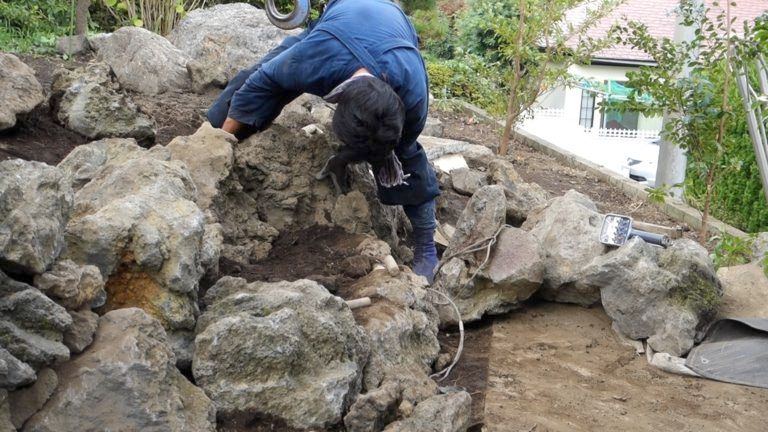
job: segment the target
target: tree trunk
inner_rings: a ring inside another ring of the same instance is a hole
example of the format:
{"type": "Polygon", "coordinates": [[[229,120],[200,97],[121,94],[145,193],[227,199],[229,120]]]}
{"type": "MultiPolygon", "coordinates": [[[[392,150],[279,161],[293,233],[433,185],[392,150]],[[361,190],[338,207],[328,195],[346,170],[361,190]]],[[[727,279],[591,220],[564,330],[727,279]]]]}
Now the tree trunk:
{"type": "Polygon", "coordinates": [[[77,0],[75,15],[75,35],[86,35],[88,28],[88,11],[91,1],[89,0],[77,0]]]}

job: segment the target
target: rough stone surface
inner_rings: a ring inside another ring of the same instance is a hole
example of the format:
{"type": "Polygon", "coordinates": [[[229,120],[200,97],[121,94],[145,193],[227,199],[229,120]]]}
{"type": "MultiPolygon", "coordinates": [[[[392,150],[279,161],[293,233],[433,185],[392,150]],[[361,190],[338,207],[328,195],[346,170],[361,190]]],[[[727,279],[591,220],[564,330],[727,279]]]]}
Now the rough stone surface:
{"type": "Polygon", "coordinates": [[[62,36],[57,39],[56,48],[59,53],[65,54],[70,56],[83,53],[91,49],[86,35],[74,35],[72,36],[62,36]]]}
{"type": "Polygon", "coordinates": [[[197,309],[196,294],[199,281],[207,270],[203,264],[203,251],[210,249],[206,242],[206,227],[204,214],[193,201],[197,198],[195,185],[185,166],[180,161],[170,161],[170,152],[159,146],[148,151],[116,152],[111,160],[108,149],[115,144],[102,142],[77,147],[62,163],[74,167],[81,166],[84,171],[93,172],[91,180],[77,191],[73,215],[66,229],[67,258],[79,263],[96,265],[106,279],[107,302],[104,310],[111,310],[123,307],[140,307],[159,319],[167,329],[193,329],[197,309]],[[100,169],[90,163],[100,159],[92,155],[104,155],[100,169]],[[89,163],[69,163],[70,158],[80,162],[86,159],[89,163]]]}
{"type": "Polygon", "coordinates": [[[140,27],[123,27],[112,33],[95,35],[89,38],[89,42],[97,54],[97,58],[110,66],[119,82],[124,88],[141,93],[152,95],[169,91],[183,91],[191,88],[191,83],[186,67],[189,57],[175,47],[166,39],[159,35],[140,27]]]}
{"type": "Polygon", "coordinates": [[[419,143],[423,146],[429,160],[431,161],[446,155],[455,154],[460,154],[465,158],[471,167],[486,167],[494,158],[493,152],[490,148],[480,145],[470,144],[466,142],[443,138],[439,138],[425,135],[421,135],[418,139],[419,143]]]}
{"type": "Polygon", "coordinates": [[[61,69],[55,73],[50,103],[55,119],[65,127],[87,137],[93,138],[130,137],[144,143],[154,142],[155,133],[153,121],[139,110],[133,101],[125,94],[121,92],[119,86],[113,81],[109,66],[102,63],[93,63],[71,71],[61,69]]]}
{"type": "Polygon", "coordinates": [[[6,390],[0,389],[0,430],[5,431],[14,431],[16,430],[11,420],[10,408],[8,398],[8,394],[6,390]]]}
{"type": "Polygon", "coordinates": [[[63,334],[72,323],[72,319],[64,308],[55,303],[36,289],[30,288],[0,298],[0,342],[5,349],[18,359],[28,364],[37,370],[44,366],[69,359],[69,349],[61,343],[63,339],[63,334]]]}
{"type": "Polygon", "coordinates": [[[369,206],[365,196],[360,191],[354,190],[347,194],[338,197],[331,213],[331,220],[335,225],[343,228],[350,233],[358,233],[362,234],[371,232],[371,216],[369,206]]]}
{"type": "MultiPolygon", "coordinates": [[[[71,152],[56,166],[63,172],[66,179],[72,186],[73,190],[77,191],[90,181],[107,165],[119,165],[142,154],[148,155],[153,153],[154,148],[148,152],[137,144],[136,140],[132,138],[108,138],[79,146],[71,152]]],[[[165,157],[157,155],[162,159],[165,157]]]]}
{"type": "Polygon", "coordinates": [[[227,79],[232,79],[240,70],[250,67],[280,43],[286,36],[299,34],[300,30],[284,31],[271,24],[266,17],[264,11],[246,3],[216,5],[209,8],[193,10],[182,19],[168,36],[168,39],[188,56],[205,64],[222,65],[227,79]]]}
{"type": "Polygon", "coordinates": [[[606,312],[615,322],[621,332],[633,339],[647,339],[654,350],[681,357],[692,347],[698,331],[713,317],[722,292],[711,261],[703,247],[688,239],[679,239],[665,251],[647,244],[636,237],[623,246],[595,260],[584,268],[585,278],[578,283],[586,285],[584,289],[600,289],[602,304],[606,312]]]}
{"type": "Polygon", "coordinates": [[[401,401],[400,398],[402,391],[398,383],[390,382],[384,385],[358,397],[350,408],[349,412],[344,418],[344,424],[347,432],[377,432],[382,430],[385,426],[393,421],[397,415],[397,409],[401,401]]]}
{"type": "Polygon", "coordinates": [[[450,174],[453,188],[461,194],[471,196],[482,187],[488,185],[488,177],[486,173],[470,169],[455,169],[457,170],[452,170],[450,174]]]}
{"type": "Polygon", "coordinates": [[[228,80],[224,69],[224,65],[207,63],[203,60],[190,60],[187,64],[187,68],[191,81],[192,88],[196,93],[203,94],[207,91],[214,88],[222,88],[226,86],[228,80]]]}
{"type": "Polygon", "coordinates": [[[0,269],[7,271],[34,275],[44,272],[59,255],[64,246],[64,231],[73,203],[73,191],[59,170],[44,163],[15,159],[0,162],[0,232],[0,269]]]}
{"type": "MultiPolygon", "coordinates": [[[[424,279],[404,269],[395,277],[388,274],[386,270],[375,270],[365,277],[360,279],[348,289],[348,298],[371,297],[373,301],[372,305],[354,311],[357,322],[363,326],[371,341],[371,356],[364,375],[364,392],[369,393],[378,388],[387,388],[386,392],[393,392],[394,383],[402,394],[397,398],[415,404],[435,394],[437,390],[435,382],[429,378],[431,367],[439,353],[439,344],[437,339],[438,315],[424,288],[424,279]]],[[[349,412],[355,418],[371,418],[369,408],[357,406],[370,414],[349,412]]],[[[372,417],[380,419],[387,416],[385,410],[377,410],[380,414],[372,417]]]]}
{"type": "Polygon", "coordinates": [[[177,137],[166,146],[171,153],[172,158],[183,161],[186,165],[197,188],[198,194],[196,202],[201,209],[208,209],[218,192],[219,183],[229,176],[234,161],[233,146],[237,141],[234,136],[220,129],[214,128],[206,122],[192,136],[177,137]]]}
{"type": "Polygon", "coordinates": [[[106,299],[106,294],[104,290],[104,281],[98,268],[91,265],[80,266],[69,259],[57,262],[48,272],[34,277],[34,285],[67,309],[77,310],[84,306],[99,307],[103,305],[106,299]]]}
{"type": "Polygon", "coordinates": [[[192,370],[196,381],[217,404],[219,418],[225,421],[235,416],[245,419],[267,416],[284,420],[291,427],[303,429],[328,427],[341,421],[343,414],[360,391],[363,370],[369,353],[369,343],[363,330],[357,326],[350,310],[340,298],[333,296],[317,283],[306,280],[291,282],[266,283],[256,282],[249,284],[244,279],[224,277],[206,293],[205,301],[208,308],[198,321],[192,370]]]}
{"type": "Polygon", "coordinates": [[[723,301],[718,310],[719,317],[768,317],[768,276],[764,272],[762,266],[755,262],[731,267],[722,267],[717,271],[717,275],[722,284],[724,293],[723,301]]]}
{"type": "MultiPolygon", "coordinates": [[[[503,187],[493,185],[483,187],[474,194],[466,206],[457,222],[456,229],[443,256],[451,256],[476,242],[492,237],[505,224],[506,210],[506,204],[503,187]]],[[[476,253],[461,256],[473,266],[479,265],[485,257],[484,253],[476,253]]]]}
{"type": "Polygon", "coordinates": [[[507,204],[507,218],[508,222],[516,225],[522,224],[527,218],[532,211],[545,205],[550,198],[549,193],[539,185],[535,183],[525,183],[516,171],[511,163],[502,159],[494,159],[490,164],[488,168],[492,184],[503,185],[507,204]]]}
{"type": "Polygon", "coordinates": [[[93,345],[81,355],[57,368],[59,385],[48,403],[24,425],[24,432],[62,432],[92,430],[159,431],[215,431],[215,407],[200,389],[191,384],[175,367],[175,361],[161,324],[136,307],[109,312],[100,318],[98,330],[93,345]]]}
{"type": "Polygon", "coordinates": [[[9,402],[12,422],[17,429],[21,429],[24,423],[33,415],[42,408],[52,395],[58,384],[58,379],[56,373],[51,369],[46,368],[38,372],[37,376],[37,380],[32,386],[26,387],[10,393],[8,398],[9,402]]]}
{"type": "Polygon", "coordinates": [[[13,389],[30,384],[35,381],[36,377],[35,371],[28,365],[20,361],[4,348],[0,347],[0,388],[13,390],[13,389]]]}
{"type": "Polygon", "coordinates": [[[42,87],[36,78],[34,70],[19,60],[16,56],[6,53],[0,53],[0,101],[0,131],[13,127],[16,123],[18,114],[27,113],[45,100],[42,87]]]}
{"type": "Polygon", "coordinates": [[[426,123],[422,132],[423,135],[435,137],[442,137],[444,132],[444,126],[441,120],[437,118],[431,117],[427,117],[426,123]]]}
{"type": "Polygon", "coordinates": [[[80,311],[70,311],[69,313],[73,322],[69,329],[65,332],[63,342],[69,348],[72,353],[80,353],[91,344],[98,325],[98,315],[88,309],[84,309],[80,311]]]}
{"type": "MultiPolygon", "coordinates": [[[[517,308],[535,292],[542,284],[544,272],[544,257],[538,240],[529,233],[518,228],[508,227],[502,230],[493,248],[489,261],[472,282],[468,281],[476,269],[460,258],[453,258],[441,268],[438,278],[443,290],[450,296],[458,308],[464,322],[476,321],[486,314],[501,314],[517,308]]],[[[458,324],[456,313],[450,304],[438,307],[442,326],[458,324]]]]}
{"type": "Polygon", "coordinates": [[[469,426],[471,410],[471,396],[465,391],[434,396],[416,405],[412,415],[405,419],[388,425],[383,431],[387,432],[465,432],[469,426]]]}
{"type": "Polygon", "coordinates": [[[753,249],[753,260],[757,261],[762,263],[762,260],[768,259],[768,232],[759,233],[753,244],[752,251],[753,249]]]}
{"type": "Polygon", "coordinates": [[[552,199],[545,207],[530,215],[523,228],[530,228],[531,234],[538,238],[545,253],[545,267],[544,284],[538,293],[545,299],[553,301],[579,304],[585,306],[591,305],[600,300],[600,288],[577,283],[583,276],[583,268],[607,251],[607,247],[598,241],[603,216],[598,213],[595,205],[589,198],[571,189],[563,196],[552,199]]]}

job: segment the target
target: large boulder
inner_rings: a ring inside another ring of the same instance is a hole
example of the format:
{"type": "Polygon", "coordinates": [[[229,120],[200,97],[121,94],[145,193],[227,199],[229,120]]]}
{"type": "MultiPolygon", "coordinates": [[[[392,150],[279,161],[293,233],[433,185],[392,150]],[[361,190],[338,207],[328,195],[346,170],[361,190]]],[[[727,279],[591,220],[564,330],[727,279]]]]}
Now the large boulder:
{"type": "Polygon", "coordinates": [[[429,160],[432,161],[447,155],[458,154],[464,157],[471,167],[486,167],[494,158],[493,152],[490,148],[480,145],[472,144],[462,141],[443,138],[439,138],[425,135],[421,135],[418,140],[423,147],[429,160]]]}
{"type": "Polygon", "coordinates": [[[16,160],[0,161],[0,231],[0,269],[14,273],[36,274],[43,273],[57,258],[65,245],[64,231],[73,203],[73,191],[59,169],[39,162],[16,160]]]}
{"type": "Polygon", "coordinates": [[[215,431],[215,407],[200,389],[191,384],[176,368],[174,355],[168,346],[167,336],[158,321],[135,307],[110,312],[100,318],[98,330],[93,344],[87,351],[56,369],[59,384],[49,402],[24,425],[24,432],[61,432],[90,430],[173,431],[215,431]]]}
{"type": "Polygon", "coordinates": [[[187,69],[188,57],[163,37],[141,27],[123,27],[112,33],[94,35],[88,39],[89,44],[97,52],[97,58],[110,66],[119,82],[124,88],[144,94],[152,95],[169,91],[183,91],[191,88],[191,83],[187,69]]]}
{"type": "Polygon", "coordinates": [[[63,333],[72,325],[72,319],[65,309],[52,301],[35,288],[30,288],[10,294],[0,298],[0,344],[15,358],[26,363],[36,370],[48,365],[67,360],[70,354],[69,350],[63,343],[63,333]]]}
{"type": "Polygon", "coordinates": [[[544,206],[550,198],[549,193],[539,185],[535,183],[527,183],[523,181],[511,163],[503,159],[494,159],[490,164],[488,168],[489,173],[492,183],[504,187],[507,205],[507,221],[517,226],[525,221],[530,213],[536,209],[544,206]]]}
{"type": "Polygon", "coordinates": [[[763,266],[756,262],[729,267],[718,268],[717,275],[722,284],[724,293],[723,301],[718,310],[718,316],[725,318],[762,317],[768,317],[768,276],[765,272],[763,266]]]}
{"type": "Polygon", "coordinates": [[[650,245],[638,238],[634,238],[620,248],[596,259],[583,269],[584,277],[577,285],[582,289],[599,289],[603,307],[622,333],[633,339],[648,339],[648,343],[654,350],[680,356],[688,352],[693,345],[698,333],[714,316],[722,294],[722,289],[715,273],[713,264],[704,248],[693,241],[686,239],[677,240],[670,248],[663,249],[650,245]]]}
{"type": "Polygon", "coordinates": [[[41,370],[37,375],[38,377],[37,381],[32,385],[9,393],[9,402],[11,414],[11,420],[16,428],[20,429],[27,420],[34,414],[42,408],[52,395],[58,384],[58,378],[55,372],[51,369],[46,368],[41,370]]]}
{"type": "MultiPolygon", "coordinates": [[[[544,274],[544,255],[537,238],[524,230],[504,225],[506,210],[504,191],[500,185],[482,187],[468,203],[457,224],[457,228],[444,255],[445,262],[436,277],[437,283],[456,305],[463,321],[476,321],[486,314],[500,314],[516,308],[542,285],[544,274]],[[494,236],[496,240],[488,256],[486,247],[494,236]]],[[[443,304],[439,309],[442,326],[456,324],[458,319],[451,305],[443,304]]]]}
{"type": "Polygon", "coordinates": [[[153,121],[139,110],[131,98],[122,92],[118,84],[113,81],[109,66],[103,63],[93,63],[71,71],[61,69],[55,74],[50,102],[55,118],[65,127],[89,138],[131,137],[143,143],[150,143],[154,141],[155,133],[153,121]]]}
{"type": "Polygon", "coordinates": [[[171,158],[184,161],[197,188],[198,193],[196,202],[201,209],[205,210],[209,208],[219,192],[219,183],[228,177],[231,171],[234,160],[233,146],[237,141],[234,136],[217,128],[213,128],[207,121],[191,136],[176,137],[166,146],[171,153],[171,158]]]}
{"type": "Polygon", "coordinates": [[[76,310],[84,306],[99,307],[103,305],[106,299],[106,294],[104,290],[104,281],[98,268],[91,265],[80,266],[70,260],[64,260],[56,263],[51,270],[41,275],[35,276],[34,281],[35,286],[67,309],[76,310]]]}
{"type": "Polygon", "coordinates": [[[14,55],[0,52],[0,98],[3,102],[0,106],[0,131],[13,127],[16,123],[18,114],[27,113],[44,101],[43,90],[32,69],[21,61],[14,55]]]}
{"type": "Polygon", "coordinates": [[[64,334],[64,344],[69,348],[72,353],[81,353],[91,344],[98,325],[98,315],[90,310],[86,308],[79,311],[70,311],[69,313],[72,318],[73,322],[69,329],[64,334]]]}
{"type": "Polygon", "coordinates": [[[278,419],[297,429],[323,428],[339,423],[343,414],[358,394],[362,385],[363,371],[369,355],[369,342],[362,328],[357,326],[350,310],[341,299],[330,294],[326,289],[314,282],[306,280],[272,283],[255,282],[250,284],[239,278],[223,277],[205,295],[207,309],[198,321],[192,369],[196,382],[216,402],[219,418],[225,422],[237,419],[248,422],[252,419],[267,417],[278,419]]]}
{"type": "Polygon", "coordinates": [[[540,242],[545,254],[545,272],[543,285],[538,294],[546,300],[579,304],[585,306],[591,305],[601,300],[599,287],[576,283],[583,277],[583,268],[607,251],[607,247],[598,241],[603,217],[589,198],[571,189],[563,196],[552,199],[547,205],[530,214],[523,227],[531,232],[540,242]]]}
{"type": "Polygon", "coordinates": [[[5,349],[0,347],[0,388],[7,389],[12,389],[30,384],[34,382],[36,378],[35,371],[27,364],[20,361],[5,349]]]}
{"type": "Polygon", "coordinates": [[[281,42],[286,36],[299,34],[299,30],[284,31],[271,24],[266,17],[264,11],[246,3],[222,4],[208,8],[193,10],[182,19],[168,36],[169,40],[189,57],[209,68],[222,68],[227,79],[231,79],[241,70],[253,65],[281,42]]]}
{"type": "Polygon", "coordinates": [[[195,203],[197,196],[195,185],[182,162],[170,161],[170,153],[162,147],[147,151],[108,151],[118,143],[102,141],[78,147],[61,164],[92,178],[76,192],[73,215],[66,229],[67,248],[66,257],[77,263],[95,265],[106,280],[107,299],[105,310],[127,307],[140,307],[160,320],[167,329],[190,329],[194,327],[197,310],[197,286],[210,263],[211,246],[205,243],[216,238],[205,233],[210,229],[215,229],[215,225],[205,223],[204,214],[195,203]]]}
{"type": "Polygon", "coordinates": [[[470,425],[471,403],[471,396],[465,391],[436,395],[418,404],[415,408],[413,414],[409,417],[391,424],[385,428],[383,432],[465,432],[470,425]]]}

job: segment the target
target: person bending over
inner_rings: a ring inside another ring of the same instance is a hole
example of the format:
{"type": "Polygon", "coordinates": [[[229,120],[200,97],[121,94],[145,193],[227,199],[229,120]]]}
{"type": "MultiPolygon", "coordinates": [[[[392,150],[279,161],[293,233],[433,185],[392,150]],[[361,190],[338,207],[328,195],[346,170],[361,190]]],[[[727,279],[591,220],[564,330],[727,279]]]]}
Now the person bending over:
{"type": "Polygon", "coordinates": [[[236,75],[208,111],[208,118],[212,125],[243,139],[268,127],[287,103],[304,93],[323,96],[326,101],[337,104],[331,126],[342,144],[338,153],[329,160],[323,171],[332,173],[336,184],[345,184],[346,165],[351,162],[368,162],[372,166],[377,186],[378,199],[385,205],[402,205],[413,227],[414,253],[413,271],[432,282],[437,256],[433,238],[435,227],[435,199],[439,194],[437,179],[417,138],[425,126],[428,108],[428,80],[423,60],[419,52],[416,32],[399,6],[388,0],[332,0],[319,18],[299,35],[288,37],[258,63],[236,75]]]}

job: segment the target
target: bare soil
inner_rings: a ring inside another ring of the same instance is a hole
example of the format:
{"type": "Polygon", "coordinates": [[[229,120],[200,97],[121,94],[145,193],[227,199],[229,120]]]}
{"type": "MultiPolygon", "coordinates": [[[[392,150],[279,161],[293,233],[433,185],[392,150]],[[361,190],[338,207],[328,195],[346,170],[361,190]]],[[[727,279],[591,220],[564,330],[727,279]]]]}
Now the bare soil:
{"type": "MultiPolygon", "coordinates": [[[[521,310],[467,326],[463,358],[447,380],[439,384],[464,387],[473,395],[472,431],[552,431],[643,430],[768,431],[764,410],[768,403],[768,391],[666,374],[651,367],[630,348],[619,343],[610,329],[610,320],[601,309],[545,303],[529,303],[521,310]]],[[[316,227],[301,231],[285,233],[277,239],[269,258],[243,267],[222,259],[222,273],[254,280],[292,280],[309,277],[340,293],[370,264],[355,259],[353,248],[359,240],[336,229],[316,227]]],[[[519,143],[512,143],[510,158],[525,181],[538,183],[556,197],[573,188],[591,197],[602,211],[630,215],[638,220],[670,226],[679,225],[648,203],[629,198],[621,192],[582,171],[572,169],[519,143]]],[[[57,125],[44,105],[20,119],[18,127],[0,135],[0,160],[16,157],[56,164],[77,146],[90,141],[57,125]]],[[[173,137],[192,134],[203,120],[203,113],[216,94],[197,95],[191,94],[133,95],[137,104],[157,121],[158,144],[167,144],[173,137]]],[[[495,147],[498,140],[498,127],[464,113],[434,112],[444,123],[447,137],[495,147]]],[[[55,58],[25,56],[21,59],[35,69],[43,86],[48,90],[55,68],[74,67],[88,60],[87,56],[67,61],[55,58]]],[[[454,224],[465,199],[446,193],[447,206],[437,217],[454,224]]],[[[264,420],[263,424],[241,424],[221,425],[223,430],[240,431],[285,430],[278,424],[264,420]]],[[[454,352],[458,345],[458,330],[452,329],[439,335],[445,352],[454,352]]],[[[685,235],[695,237],[695,231],[685,235]]]]}

